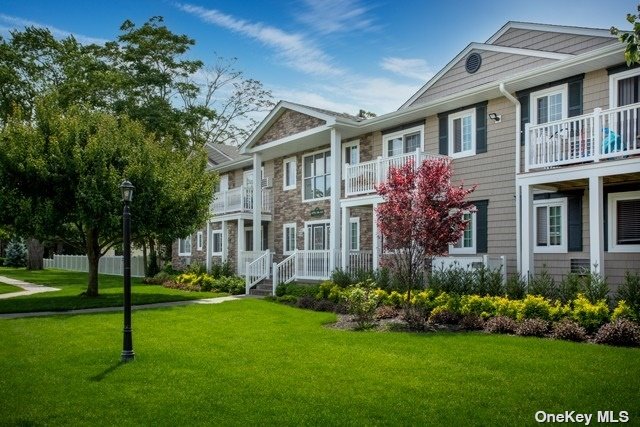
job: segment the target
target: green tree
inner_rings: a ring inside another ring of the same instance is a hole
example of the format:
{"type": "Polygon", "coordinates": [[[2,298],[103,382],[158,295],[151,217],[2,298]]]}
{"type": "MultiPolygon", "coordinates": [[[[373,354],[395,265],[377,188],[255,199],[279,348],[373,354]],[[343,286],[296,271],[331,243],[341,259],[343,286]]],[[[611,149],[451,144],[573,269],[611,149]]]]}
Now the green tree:
{"type": "Polygon", "coordinates": [[[611,34],[618,36],[621,42],[626,43],[625,58],[628,66],[639,63],[640,61],[640,52],[639,48],[640,38],[640,3],[637,8],[638,14],[627,14],[627,20],[634,28],[630,31],[622,31],[615,27],[611,27],[611,34]]]}
{"type": "Polygon", "coordinates": [[[32,120],[18,114],[10,117],[0,133],[0,183],[13,191],[11,197],[2,199],[0,208],[16,209],[13,214],[5,212],[5,221],[10,215],[17,230],[22,228],[41,240],[59,239],[86,251],[89,262],[88,296],[98,296],[98,261],[107,250],[121,242],[121,217],[122,207],[119,184],[126,177],[136,186],[132,208],[132,235],[134,239],[152,235],[171,240],[191,233],[206,220],[215,176],[205,172],[206,154],[202,149],[193,149],[189,154],[173,149],[172,140],[157,141],[138,123],[128,118],[77,105],[64,110],[54,95],[36,101],[32,120]]]}

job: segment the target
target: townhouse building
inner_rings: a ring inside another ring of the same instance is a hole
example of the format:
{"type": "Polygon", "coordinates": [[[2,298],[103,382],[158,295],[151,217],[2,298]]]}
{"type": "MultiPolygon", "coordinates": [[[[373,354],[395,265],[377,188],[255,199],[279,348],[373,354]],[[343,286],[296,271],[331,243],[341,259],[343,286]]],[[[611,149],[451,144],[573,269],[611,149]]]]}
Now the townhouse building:
{"type": "Polygon", "coordinates": [[[545,268],[558,279],[569,272],[586,269],[606,276],[613,285],[619,283],[627,270],[638,270],[640,262],[640,87],[640,68],[625,66],[624,47],[608,30],[515,22],[508,22],[484,43],[471,43],[396,111],[369,120],[281,100],[239,149],[225,146],[210,147],[211,166],[222,176],[211,206],[212,216],[205,229],[174,244],[174,264],[199,260],[207,264],[228,261],[247,278],[247,290],[264,280],[319,280],[329,277],[334,269],[378,268],[383,248],[376,224],[376,206],[384,201],[376,194],[375,185],[385,180],[390,167],[431,158],[449,158],[453,165],[455,182],[478,186],[470,198],[477,210],[468,214],[469,223],[459,242],[450,246],[449,257],[464,265],[481,262],[490,267],[501,266],[505,273],[527,276],[545,268]]]}

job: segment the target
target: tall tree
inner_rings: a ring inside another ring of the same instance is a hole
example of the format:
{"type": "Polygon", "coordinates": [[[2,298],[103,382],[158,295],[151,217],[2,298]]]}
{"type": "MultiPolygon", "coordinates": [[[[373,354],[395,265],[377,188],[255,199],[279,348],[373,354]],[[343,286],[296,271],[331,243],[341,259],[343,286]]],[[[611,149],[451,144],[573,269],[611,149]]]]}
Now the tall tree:
{"type": "Polygon", "coordinates": [[[456,186],[451,185],[452,168],[449,160],[426,159],[417,168],[411,160],[401,167],[390,169],[388,180],[378,186],[377,191],[385,201],[377,206],[377,223],[382,236],[384,249],[391,254],[385,261],[400,281],[406,284],[408,291],[419,286],[421,274],[430,266],[433,257],[448,253],[448,245],[456,242],[462,234],[468,222],[463,219],[464,212],[472,209],[466,198],[476,187],[465,189],[462,185],[456,186]]]}
{"type": "Polygon", "coordinates": [[[637,14],[627,14],[626,20],[633,26],[632,31],[622,31],[612,25],[610,34],[617,35],[621,42],[626,43],[625,58],[628,66],[635,64],[640,63],[640,51],[639,47],[640,41],[640,3],[637,7],[637,14]]]}

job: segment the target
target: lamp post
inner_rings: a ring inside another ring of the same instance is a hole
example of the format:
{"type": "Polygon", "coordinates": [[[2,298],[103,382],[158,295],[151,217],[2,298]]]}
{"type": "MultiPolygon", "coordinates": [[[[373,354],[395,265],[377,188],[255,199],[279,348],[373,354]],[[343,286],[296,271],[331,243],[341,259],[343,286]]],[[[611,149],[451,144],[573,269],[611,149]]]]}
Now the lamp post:
{"type": "Polygon", "coordinates": [[[122,202],[124,203],[123,214],[123,270],[124,292],[124,318],[123,341],[123,347],[121,359],[124,363],[134,359],[134,354],[132,341],[131,318],[131,239],[130,230],[131,216],[129,206],[132,199],[134,187],[128,180],[124,180],[120,186],[122,194],[122,202]]]}

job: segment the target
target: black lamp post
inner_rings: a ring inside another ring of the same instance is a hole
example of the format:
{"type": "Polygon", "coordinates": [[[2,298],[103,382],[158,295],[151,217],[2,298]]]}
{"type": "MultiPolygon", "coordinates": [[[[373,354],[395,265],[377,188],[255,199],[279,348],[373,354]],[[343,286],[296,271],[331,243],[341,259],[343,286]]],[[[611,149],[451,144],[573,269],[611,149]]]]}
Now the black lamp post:
{"type": "Polygon", "coordinates": [[[134,354],[132,341],[131,318],[131,237],[130,230],[131,216],[129,206],[132,199],[134,187],[128,180],[124,180],[120,186],[122,194],[122,200],[124,204],[123,213],[123,270],[124,292],[124,318],[123,341],[123,348],[121,356],[121,360],[124,362],[130,361],[134,359],[134,354]]]}

